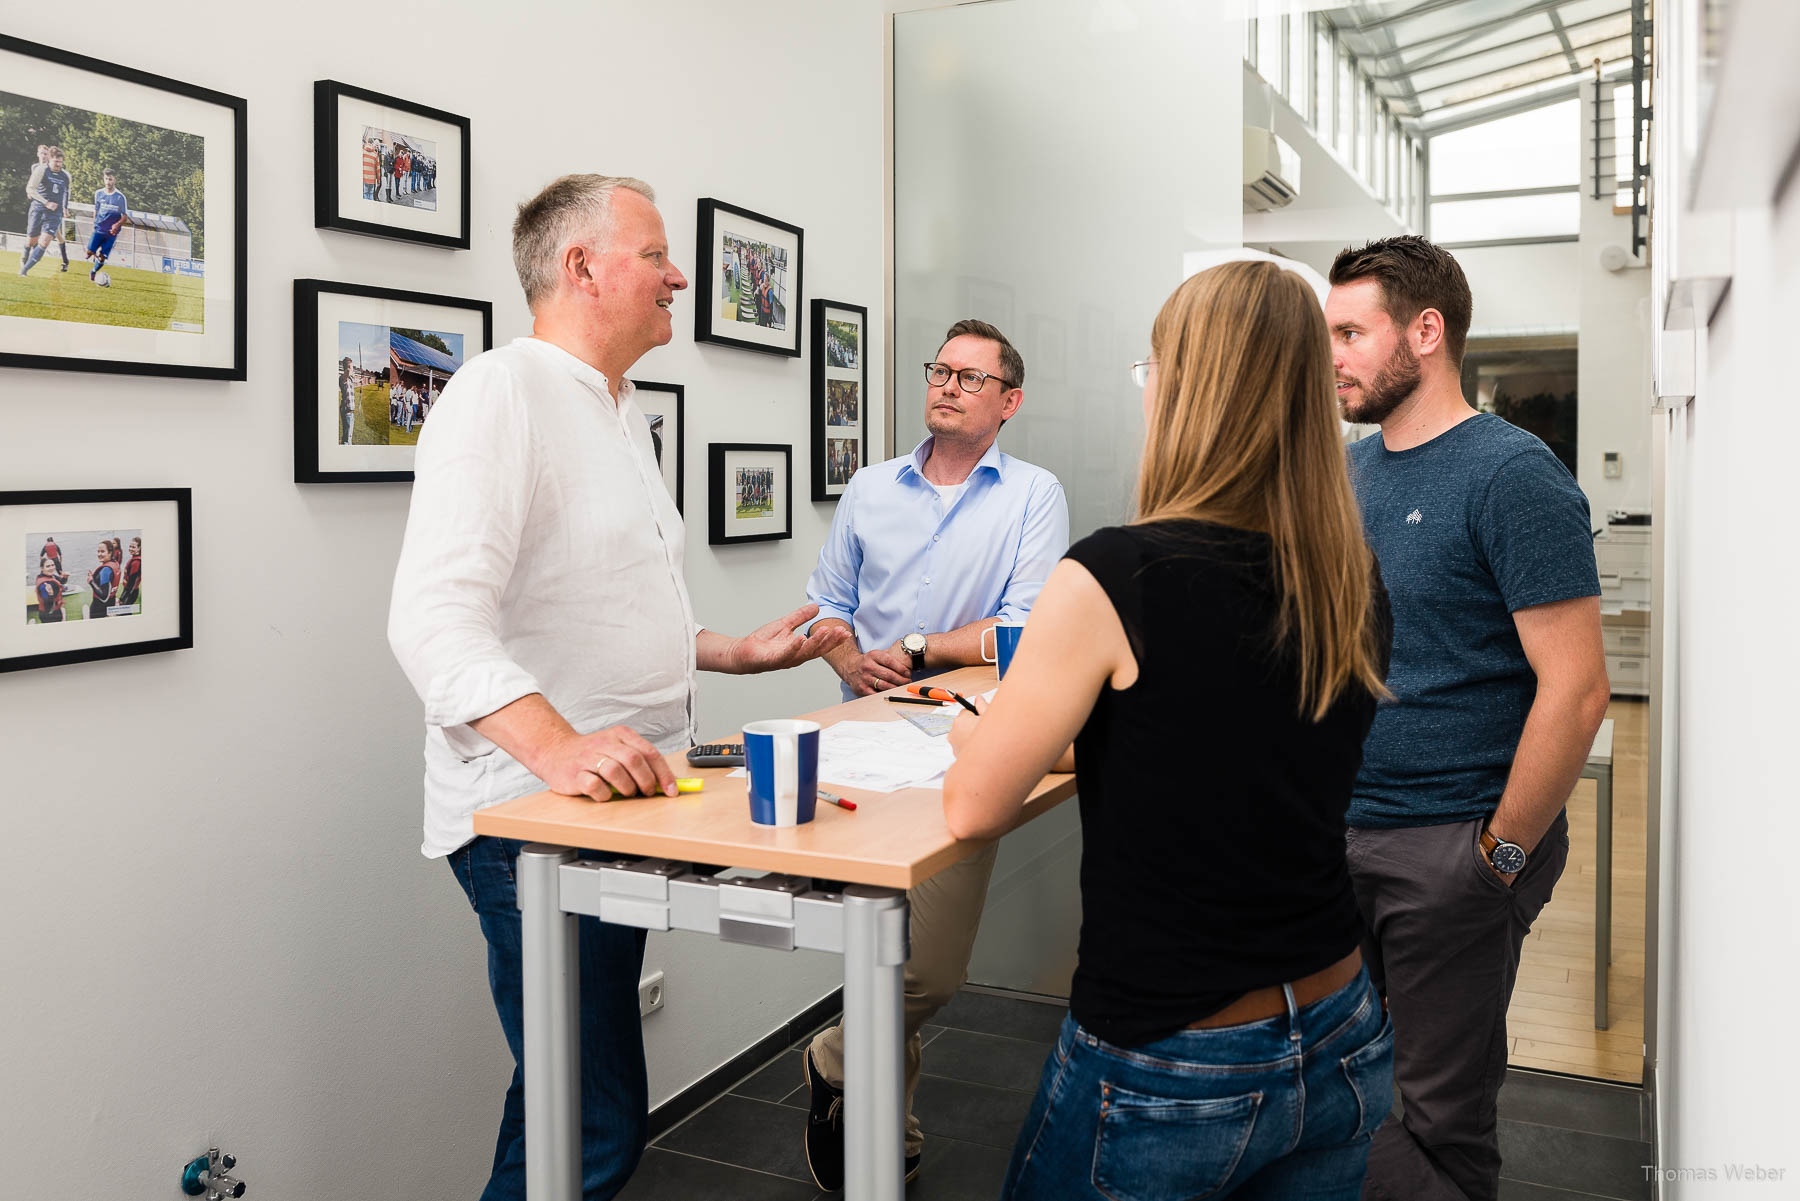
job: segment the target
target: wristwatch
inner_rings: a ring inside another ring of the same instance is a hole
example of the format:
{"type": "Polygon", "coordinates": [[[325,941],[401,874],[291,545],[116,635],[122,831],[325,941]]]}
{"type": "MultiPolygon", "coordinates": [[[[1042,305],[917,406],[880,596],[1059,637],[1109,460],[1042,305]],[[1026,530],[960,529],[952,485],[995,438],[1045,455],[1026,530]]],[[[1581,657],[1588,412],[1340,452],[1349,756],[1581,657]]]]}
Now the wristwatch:
{"type": "Polygon", "coordinates": [[[1499,839],[1485,825],[1480,834],[1480,843],[1490,865],[1499,874],[1512,875],[1522,871],[1527,862],[1527,852],[1517,844],[1499,839]]]}
{"type": "Polygon", "coordinates": [[[910,632],[901,639],[900,646],[910,656],[913,673],[922,672],[925,668],[925,658],[927,643],[926,635],[916,632],[910,632]]]}

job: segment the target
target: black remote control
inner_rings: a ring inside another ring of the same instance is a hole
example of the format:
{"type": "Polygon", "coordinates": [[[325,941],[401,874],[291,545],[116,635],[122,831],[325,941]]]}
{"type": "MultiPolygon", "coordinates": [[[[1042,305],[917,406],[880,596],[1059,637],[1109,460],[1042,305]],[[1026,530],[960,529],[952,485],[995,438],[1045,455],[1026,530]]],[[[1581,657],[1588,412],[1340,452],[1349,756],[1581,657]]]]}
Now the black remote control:
{"type": "Polygon", "coordinates": [[[727,743],[711,743],[694,746],[686,754],[687,762],[694,767],[730,767],[745,766],[745,753],[743,744],[727,743]]]}

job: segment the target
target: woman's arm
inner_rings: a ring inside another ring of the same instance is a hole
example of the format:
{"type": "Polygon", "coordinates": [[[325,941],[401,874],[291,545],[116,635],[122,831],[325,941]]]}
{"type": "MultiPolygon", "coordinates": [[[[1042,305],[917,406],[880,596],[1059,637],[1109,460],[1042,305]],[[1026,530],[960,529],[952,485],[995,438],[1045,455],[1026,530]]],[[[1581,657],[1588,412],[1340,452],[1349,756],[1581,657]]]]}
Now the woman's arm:
{"type": "Polygon", "coordinates": [[[944,812],[950,832],[959,839],[995,838],[1012,827],[1031,788],[1062,760],[1105,686],[1128,687],[1137,677],[1137,664],[1117,614],[1101,586],[1081,563],[1065,559],[1052,571],[1031,612],[1026,631],[1007,673],[1012,682],[1003,686],[980,719],[964,712],[949,735],[958,755],[944,782],[944,812]]]}

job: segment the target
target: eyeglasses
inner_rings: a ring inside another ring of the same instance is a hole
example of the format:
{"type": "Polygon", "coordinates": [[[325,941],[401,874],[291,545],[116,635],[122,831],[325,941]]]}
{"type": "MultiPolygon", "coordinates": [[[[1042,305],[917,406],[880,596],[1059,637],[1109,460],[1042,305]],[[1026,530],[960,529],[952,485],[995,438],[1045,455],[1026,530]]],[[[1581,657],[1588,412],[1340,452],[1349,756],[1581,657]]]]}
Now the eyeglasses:
{"type": "Polygon", "coordinates": [[[1143,360],[1132,363],[1130,367],[1131,378],[1135,387],[1141,389],[1146,386],[1151,370],[1156,364],[1156,360],[1143,360]]]}
{"type": "Polygon", "coordinates": [[[929,362],[924,364],[926,379],[932,387],[942,387],[953,375],[957,377],[960,389],[966,393],[979,393],[990,378],[999,380],[1005,388],[1012,388],[1014,384],[1000,376],[973,369],[954,370],[942,363],[929,362]]]}

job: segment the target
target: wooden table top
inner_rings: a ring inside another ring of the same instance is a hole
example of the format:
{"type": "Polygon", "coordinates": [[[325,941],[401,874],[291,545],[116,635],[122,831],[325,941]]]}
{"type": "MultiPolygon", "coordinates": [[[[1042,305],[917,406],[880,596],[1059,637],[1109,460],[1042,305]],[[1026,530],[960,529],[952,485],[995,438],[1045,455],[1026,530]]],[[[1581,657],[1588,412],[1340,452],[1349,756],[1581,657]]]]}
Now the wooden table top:
{"type": "MultiPolygon", "coordinates": [[[[705,778],[704,791],[675,797],[631,798],[602,803],[545,791],[483,809],[473,817],[476,834],[565,846],[785,873],[895,888],[910,888],[979,849],[984,843],[952,839],[943,820],[941,790],[916,788],[883,794],[824,785],[859,806],[851,812],[820,801],[812,823],[782,828],[759,825],[750,821],[746,778],[729,778],[730,768],[695,769],[678,752],[665,757],[676,776],[705,778]]],[[[827,727],[843,720],[900,721],[900,707],[886,702],[883,693],[802,715],[827,727]]],[[[1074,776],[1052,773],[1034,787],[1018,824],[1024,824],[1075,794],[1074,776]]],[[[997,681],[993,667],[965,667],[933,678],[932,682],[972,696],[992,689],[997,681]]],[[[741,732],[703,732],[702,741],[741,741],[741,732]]]]}

